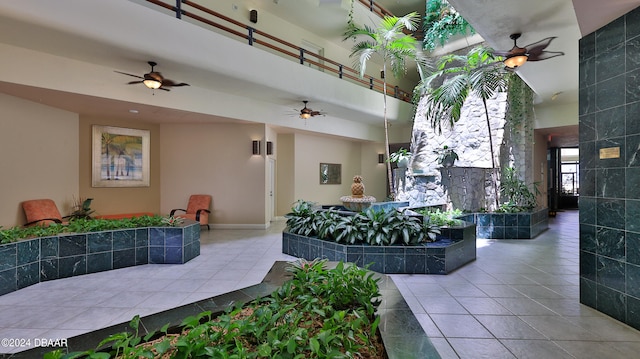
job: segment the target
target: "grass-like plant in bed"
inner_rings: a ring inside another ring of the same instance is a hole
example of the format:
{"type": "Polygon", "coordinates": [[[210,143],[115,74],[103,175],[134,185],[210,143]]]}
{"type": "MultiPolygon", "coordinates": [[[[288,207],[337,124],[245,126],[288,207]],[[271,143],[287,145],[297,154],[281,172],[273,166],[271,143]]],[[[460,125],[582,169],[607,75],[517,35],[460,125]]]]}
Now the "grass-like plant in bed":
{"type": "Polygon", "coordinates": [[[292,263],[287,269],[294,276],[268,297],[259,299],[215,317],[209,312],[204,312],[197,316],[186,318],[179,328],[162,328],[159,332],[142,338],[137,335],[139,317],[134,318],[131,323],[136,333],[124,333],[112,335],[101,342],[99,348],[109,345],[109,349],[63,354],[60,350],[48,353],[45,357],[50,359],[71,358],[198,358],[202,357],[217,358],[387,358],[377,330],[379,319],[375,314],[379,295],[378,280],[373,273],[351,264],[338,263],[333,269],[326,269],[326,260],[307,261],[302,259],[292,263]]]}
{"type": "Polygon", "coordinates": [[[176,226],[182,223],[181,218],[169,217],[165,217],[157,216],[143,216],[131,218],[117,219],[72,218],[68,223],[63,224],[53,223],[47,226],[37,226],[23,227],[17,226],[10,228],[4,229],[0,225],[0,244],[12,243],[23,239],[53,236],[64,233],[78,233],[97,232],[101,231],[123,229],[147,227],[171,227],[176,226]]]}

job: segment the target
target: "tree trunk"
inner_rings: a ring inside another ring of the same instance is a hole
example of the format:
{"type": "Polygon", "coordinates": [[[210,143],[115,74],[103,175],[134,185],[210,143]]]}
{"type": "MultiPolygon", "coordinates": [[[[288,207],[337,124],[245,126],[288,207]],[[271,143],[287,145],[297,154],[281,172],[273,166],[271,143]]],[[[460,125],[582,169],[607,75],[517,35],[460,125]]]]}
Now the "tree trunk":
{"type": "Polygon", "coordinates": [[[389,184],[389,190],[391,200],[395,200],[396,194],[395,184],[393,178],[391,166],[391,162],[389,160],[390,156],[388,127],[387,112],[387,93],[386,70],[386,63],[383,63],[383,114],[384,121],[385,141],[385,147],[387,172],[389,184]]]}
{"type": "Polygon", "coordinates": [[[499,196],[497,184],[497,177],[496,179],[497,174],[495,170],[496,168],[495,160],[494,149],[491,130],[491,126],[490,122],[487,102],[485,98],[482,98],[483,103],[485,111],[486,120],[487,122],[488,136],[490,148],[490,155],[491,159],[492,169],[493,170],[491,175],[493,188],[494,188],[496,209],[499,207],[499,196]]]}

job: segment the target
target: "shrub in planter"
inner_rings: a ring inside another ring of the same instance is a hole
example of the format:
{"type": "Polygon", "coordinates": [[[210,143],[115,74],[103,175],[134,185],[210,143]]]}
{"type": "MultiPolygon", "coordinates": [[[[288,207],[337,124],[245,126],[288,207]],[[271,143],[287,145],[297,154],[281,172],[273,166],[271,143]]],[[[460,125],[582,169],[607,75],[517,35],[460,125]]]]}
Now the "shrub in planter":
{"type": "Polygon", "coordinates": [[[68,224],[60,224],[54,223],[48,226],[14,227],[7,229],[3,229],[0,225],[0,244],[5,244],[15,242],[21,239],[54,236],[63,233],[82,233],[121,229],[147,227],[173,227],[181,224],[182,220],[178,218],[157,216],[142,216],[138,217],[113,220],[114,219],[107,219],[75,218],[70,220],[68,224]]]}
{"type": "Polygon", "coordinates": [[[326,210],[317,209],[313,203],[305,201],[297,201],[292,208],[292,212],[286,215],[287,219],[287,229],[289,233],[349,244],[365,244],[382,246],[391,245],[413,245],[426,242],[435,241],[437,235],[441,233],[437,227],[412,216],[405,215],[392,208],[372,207],[360,212],[350,215],[330,209],[326,210]]]}
{"type": "Polygon", "coordinates": [[[359,357],[376,359],[386,357],[378,331],[379,317],[375,316],[379,296],[378,279],[373,278],[373,273],[350,264],[338,263],[334,269],[326,270],[325,260],[298,260],[287,269],[293,273],[293,278],[285,283],[269,297],[258,299],[214,318],[210,312],[186,318],[179,328],[162,328],[159,334],[151,334],[143,338],[138,336],[139,316],[131,321],[135,334],[123,333],[113,335],[103,340],[98,347],[109,345],[110,349],[102,351],[94,350],[63,355],[61,351],[51,352],[44,357],[50,359],[86,357],[93,358],[143,358],[166,357],[176,358],[199,357],[228,358],[346,358],[359,357]]]}
{"type": "Polygon", "coordinates": [[[433,225],[441,227],[448,226],[448,227],[461,225],[465,222],[457,218],[463,214],[461,210],[457,209],[446,211],[442,211],[438,208],[433,209],[419,209],[415,211],[424,216],[427,221],[433,225]]]}

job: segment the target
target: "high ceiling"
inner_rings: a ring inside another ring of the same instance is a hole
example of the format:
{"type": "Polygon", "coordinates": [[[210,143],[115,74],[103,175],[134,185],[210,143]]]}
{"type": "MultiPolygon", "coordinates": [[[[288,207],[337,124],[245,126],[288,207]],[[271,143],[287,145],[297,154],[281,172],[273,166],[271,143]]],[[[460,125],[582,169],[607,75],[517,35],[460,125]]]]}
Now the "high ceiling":
{"type": "MultiPolygon", "coordinates": [[[[528,0],[449,0],[487,42],[494,49],[507,50],[514,45],[508,36],[513,33],[523,33],[517,44],[522,46],[550,36],[558,36],[550,45],[549,50],[565,52],[564,56],[545,61],[528,63],[517,71],[537,93],[539,106],[552,107],[561,104],[577,104],[578,68],[578,41],[580,37],[593,31],[623,14],[640,5],[640,0],[528,0]]],[[[148,54],[129,49],[126,57],[119,56],[122,52],[83,37],[82,34],[65,34],[68,42],[52,41],[50,36],[29,36],[44,30],[27,23],[14,23],[15,19],[4,17],[0,9],[0,42],[23,46],[27,44],[51,53],[61,51],[82,61],[101,64],[114,69],[135,72],[142,59],[148,60],[148,54]]],[[[350,0],[236,0],[232,6],[246,9],[253,8],[267,11],[289,22],[304,27],[325,38],[341,39],[350,0]]],[[[44,90],[34,91],[27,87],[1,83],[0,91],[34,100],[43,99],[56,99],[61,108],[82,113],[89,111],[107,113],[114,108],[127,108],[129,104],[109,105],[109,101],[88,98],[76,99],[60,94],[48,93],[44,90]]],[[[189,68],[165,59],[161,62],[164,68],[171,68],[171,79],[200,79],[212,82],[212,75],[194,67],[189,68]]],[[[414,10],[424,14],[425,0],[378,0],[385,8],[400,16],[414,10]]],[[[194,121],[199,121],[195,115],[155,109],[154,118],[161,119],[166,112],[166,119],[190,117],[194,121]]],[[[269,94],[261,90],[262,101],[269,94]]],[[[327,106],[320,105],[323,110],[330,110],[327,106]]],[[[131,0],[143,4],[144,0],[131,0]]],[[[55,32],[47,31],[54,37],[55,32]]],[[[138,72],[146,70],[143,66],[138,72]]],[[[28,3],[33,0],[21,0],[28,3]]],[[[575,136],[577,125],[573,129],[575,136]]]]}

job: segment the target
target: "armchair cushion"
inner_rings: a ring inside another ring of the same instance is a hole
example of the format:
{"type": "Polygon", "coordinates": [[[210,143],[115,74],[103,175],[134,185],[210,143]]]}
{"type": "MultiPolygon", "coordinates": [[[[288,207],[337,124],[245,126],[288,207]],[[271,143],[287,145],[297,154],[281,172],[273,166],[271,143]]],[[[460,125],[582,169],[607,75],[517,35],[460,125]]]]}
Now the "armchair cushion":
{"type": "Polygon", "coordinates": [[[186,209],[174,209],[170,211],[170,216],[175,216],[177,217],[190,219],[198,222],[202,225],[206,225],[209,229],[209,224],[208,215],[210,212],[209,208],[211,203],[211,195],[191,195],[186,209]],[[181,211],[186,213],[175,215],[176,211],[181,211]]]}

